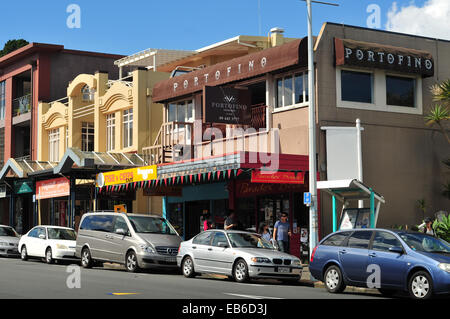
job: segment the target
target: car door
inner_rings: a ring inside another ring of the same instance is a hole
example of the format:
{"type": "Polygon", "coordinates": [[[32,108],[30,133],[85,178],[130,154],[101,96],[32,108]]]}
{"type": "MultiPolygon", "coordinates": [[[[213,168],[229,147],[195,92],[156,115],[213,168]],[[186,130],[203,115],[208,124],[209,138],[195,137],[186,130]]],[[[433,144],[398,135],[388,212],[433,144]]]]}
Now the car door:
{"type": "Polygon", "coordinates": [[[45,255],[40,252],[42,246],[44,245],[46,237],[46,232],[44,227],[36,227],[33,231],[32,237],[28,237],[26,245],[27,249],[27,252],[29,256],[39,257],[43,257],[45,255]],[[45,239],[40,238],[41,234],[45,236],[45,239]]]}
{"type": "Polygon", "coordinates": [[[368,277],[367,269],[369,257],[369,246],[373,231],[361,230],[357,230],[350,235],[346,241],[348,245],[339,248],[339,259],[342,266],[345,277],[353,282],[358,284],[365,283],[368,277]]]}
{"type": "Polygon", "coordinates": [[[47,247],[48,242],[47,240],[48,236],[47,235],[47,231],[46,227],[39,227],[38,230],[37,239],[36,237],[34,248],[35,252],[35,256],[40,257],[45,257],[45,251],[47,247]]]}
{"type": "Polygon", "coordinates": [[[208,258],[206,262],[206,267],[211,268],[213,272],[227,273],[231,273],[231,269],[233,264],[234,256],[226,235],[225,233],[220,231],[215,231],[211,246],[208,249],[208,258]]]}
{"type": "Polygon", "coordinates": [[[393,252],[389,250],[390,248],[397,247],[404,249],[399,239],[394,234],[384,231],[376,231],[369,252],[369,264],[374,264],[379,266],[380,273],[381,285],[384,288],[399,288],[403,287],[407,269],[407,255],[403,253],[393,252]]]}
{"type": "Polygon", "coordinates": [[[131,239],[128,225],[124,217],[120,216],[114,216],[114,223],[112,231],[110,234],[110,244],[111,250],[110,248],[108,259],[120,263],[125,263],[125,255],[128,248],[130,244],[130,239],[131,239]],[[127,235],[118,234],[117,230],[121,229],[125,231],[127,235]]]}
{"type": "Polygon", "coordinates": [[[207,231],[198,235],[193,239],[192,246],[192,253],[194,260],[195,266],[197,270],[209,271],[206,267],[208,263],[209,255],[210,251],[207,249],[211,248],[211,242],[214,234],[215,233],[211,231],[207,231]]]}
{"type": "Polygon", "coordinates": [[[81,225],[86,227],[83,231],[85,237],[86,237],[85,241],[89,244],[91,255],[94,260],[108,260],[111,253],[112,248],[109,237],[110,238],[114,220],[112,215],[92,215],[85,218],[89,218],[85,225],[81,225]]]}
{"type": "Polygon", "coordinates": [[[38,232],[38,228],[36,227],[32,229],[31,229],[28,234],[24,235],[21,239],[22,243],[21,241],[22,246],[25,246],[27,250],[27,254],[30,256],[33,256],[33,244],[35,240],[37,237],[38,232]]]}

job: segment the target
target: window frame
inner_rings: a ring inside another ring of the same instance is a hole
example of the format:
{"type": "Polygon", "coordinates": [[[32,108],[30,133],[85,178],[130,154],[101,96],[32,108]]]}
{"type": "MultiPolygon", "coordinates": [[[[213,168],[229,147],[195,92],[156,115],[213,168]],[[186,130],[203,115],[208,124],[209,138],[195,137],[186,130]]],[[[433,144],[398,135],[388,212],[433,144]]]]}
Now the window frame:
{"type": "Polygon", "coordinates": [[[88,85],[86,84],[82,87],[81,91],[82,99],[83,102],[93,102],[95,98],[95,89],[93,89],[88,85]],[[87,88],[87,92],[86,90],[87,88]]]}
{"type": "Polygon", "coordinates": [[[81,146],[82,151],[94,151],[95,149],[95,124],[92,122],[82,122],[81,144],[81,146]],[[92,150],[89,149],[90,144],[89,141],[89,136],[93,137],[92,144],[92,150]],[[87,145],[87,148],[85,149],[84,145],[87,145]]]}
{"type": "Polygon", "coordinates": [[[273,113],[275,113],[293,109],[303,107],[307,107],[309,104],[309,86],[308,70],[295,70],[276,75],[273,80],[273,86],[274,100],[273,113]],[[296,99],[295,84],[295,77],[301,73],[303,80],[303,102],[299,103],[295,103],[296,99]],[[292,80],[292,105],[285,105],[285,98],[284,94],[285,86],[285,79],[290,77],[292,80]],[[283,91],[282,100],[282,106],[278,106],[278,82],[281,78],[282,84],[282,93],[283,91]]]}
{"type": "Polygon", "coordinates": [[[416,108],[418,103],[417,98],[418,87],[417,84],[417,77],[404,75],[394,74],[396,73],[390,73],[386,72],[385,76],[386,92],[385,90],[386,100],[386,105],[390,108],[405,108],[414,109],[416,108]],[[399,78],[412,79],[414,82],[414,105],[413,107],[407,106],[402,106],[398,105],[388,104],[387,97],[388,92],[387,91],[387,78],[390,77],[394,77],[399,78]]]}
{"type": "Polygon", "coordinates": [[[129,148],[133,147],[133,140],[134,118],[134,113],[133,108],[128,108],[130,109],[123,110],[122,113],[123,136],[122,140],[123,146],[123,148],[129,148]]]}
{"type": "Polygon", "coordinates": [[[57,129],[52,129],[48,131],[49,143],[49,161],[52,162],[58,162],[59,160],[59,150],[60,136],[60,132],[59,128],[55,128],[57,129]]]}
{"type": "Polygon", "coordinates": [[[373,71],[367,70],[359,70],[353,69],[341,68],[340,72],[339,70],[340,76],[340,100],[344,103],[353,103],[365,105],[369,104],[371,105],[375,105],[375,98],[376,100],[375,91],[375,74],[373,71]],[[371,77],[371,103],[354,101],[342,100],[342,92],[343,88],[342,83],[342,72],[349,72],[356,73],[369,74],[371,77]]]}
{"type": "Polygon", "coordinates": [[[116,131],[116,115],[115,113],[111,113],[106,115],[106,145],[107,143],[106,148],[107,152],[115,150],[115,141],[116,131]]]}
{"type": "Polygon", "coordinates": [[[0,120],[4,120],[5,119],[6,107],[6,81],[0,81],[0,120]]]}

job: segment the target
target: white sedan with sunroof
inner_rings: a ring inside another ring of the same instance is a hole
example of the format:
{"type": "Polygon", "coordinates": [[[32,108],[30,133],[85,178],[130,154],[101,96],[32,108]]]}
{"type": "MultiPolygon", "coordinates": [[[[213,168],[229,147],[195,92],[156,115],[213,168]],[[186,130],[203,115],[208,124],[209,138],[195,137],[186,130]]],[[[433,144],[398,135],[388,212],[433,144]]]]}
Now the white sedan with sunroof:
{"type": "Polygon", "coordinates": [[[44,258],[46,262],[50,264],[57,260],[78,260],[75,256],[76,242],[76,232],[71,228],[52,226],[37,226],[33,228],[26,234],[22,236],[19,242],[19,249],[22,260],[26,260],[30,258],[44,258]]]}

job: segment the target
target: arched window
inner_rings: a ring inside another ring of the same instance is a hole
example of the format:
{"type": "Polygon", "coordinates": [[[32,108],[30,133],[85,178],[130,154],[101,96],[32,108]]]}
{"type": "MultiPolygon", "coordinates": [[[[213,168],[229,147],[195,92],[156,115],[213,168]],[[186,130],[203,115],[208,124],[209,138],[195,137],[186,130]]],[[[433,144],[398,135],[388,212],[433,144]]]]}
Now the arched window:
{"type": "Polygon", "coordinates": [[[94,99],[95,89],[91,89],[88,85],[84,85],[81,91],[82,93],[82,100],[86,102],[95,100],[94,99]]]}

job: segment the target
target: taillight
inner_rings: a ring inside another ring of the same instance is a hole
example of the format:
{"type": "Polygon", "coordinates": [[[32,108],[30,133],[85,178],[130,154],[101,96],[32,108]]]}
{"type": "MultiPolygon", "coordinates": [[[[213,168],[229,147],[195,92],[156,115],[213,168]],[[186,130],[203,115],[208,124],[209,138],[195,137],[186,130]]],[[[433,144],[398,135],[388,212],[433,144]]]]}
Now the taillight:
{"type": "Polygon", "coordinates": [[[310,263],[312,263],[314,258],[315,253],[318,247],[317,245],[313,250],[311,256],[310,263]]]}
{"type": "Polygon", "coordinates": [[[181,245],[180,243],[178,250],[178,255],[180,253],[181,245]]]}

